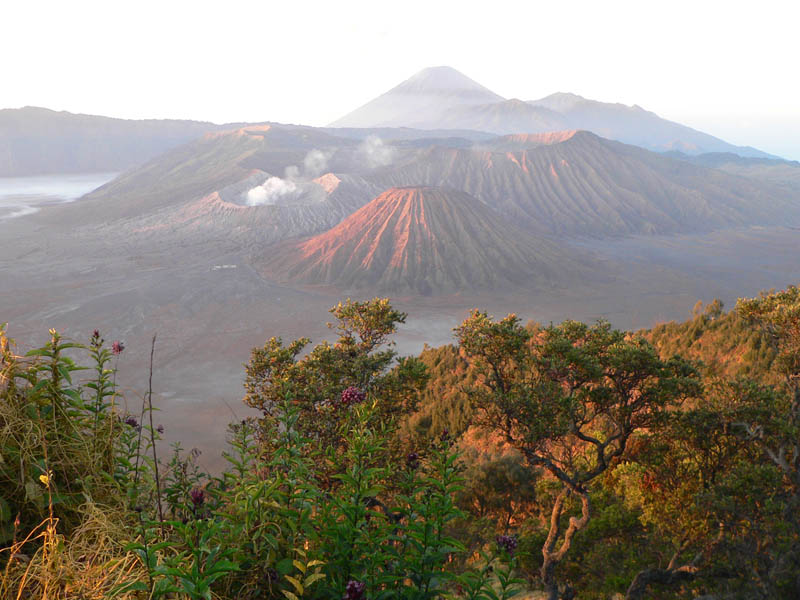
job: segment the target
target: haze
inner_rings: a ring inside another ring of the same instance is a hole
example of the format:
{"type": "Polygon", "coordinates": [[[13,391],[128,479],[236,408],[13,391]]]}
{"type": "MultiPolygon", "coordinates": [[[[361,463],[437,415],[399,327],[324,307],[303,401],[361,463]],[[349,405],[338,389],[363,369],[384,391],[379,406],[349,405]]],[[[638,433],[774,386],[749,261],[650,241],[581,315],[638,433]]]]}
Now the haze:
{"type": "Polygon", "coordinates": [[[3,8],[0,53],[3,57],[1,107],[42,106],[59,110],[131,118],[187,118],[220,122],[264,120],[323,126],[393,86],[399,79],[432,64],[452,65],[507,98],[536,99],[561,90],[604,101],[637,104],[664,116],[740,145],[750,145],[787,158],[800,159],[800,84],[795,76],[797,3],[781,1],[753,3],[725,2],[583,2],[539,3],[495,2],[490,13],[481,3],[408,1],[393,9],[375,2],[226,2],[224,6],[191,2],[138,2],[134,4],[85,1],[77,2],[7,3],[3,8]]]}

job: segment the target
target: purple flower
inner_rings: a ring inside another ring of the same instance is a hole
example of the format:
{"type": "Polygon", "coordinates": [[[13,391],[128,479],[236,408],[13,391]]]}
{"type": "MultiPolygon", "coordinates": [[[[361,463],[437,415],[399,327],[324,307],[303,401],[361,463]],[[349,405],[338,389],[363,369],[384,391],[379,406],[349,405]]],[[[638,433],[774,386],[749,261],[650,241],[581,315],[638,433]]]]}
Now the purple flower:
{"type": "Polygon", "coordinates": [[[112,352],[114,355],[118,355],[122,353],[125,349],[125,348],[124,344],[120,341],[114,341],[112,344],[112,352]]]}
{"type": "Polygon", "coordinates": [[[134,416],[130,415],[123,422],[131,427],[135,428],[139,425],[137,420],[134,416]]]}
{"type": "Polygon", "coordinates": [[[518,541],[516,536],[500,535],[495,538],[499,548],[507,552],[508,554],[513,555],[518,545],[518,541]]]}
{"type": "Polygon", "coordinates": [[[193,488],[190,492],[190,497],[192,502],[197,509],[204,503],[205,497],[205,491],[201,488],[193,488]]]}
{"type": "Polygon", "coordinates": [[[450,436],[449,435],[449,430],[448,428],[444,428],[441,433],[440,436],[440,440],[443,442],[448,441],[450,436]]]}
{"type": "Polygon", "coordinates": [[[162,424],[159,424],[156,428],[156,430],[159,434],[163,434],[164,432],[164,428],[162,424]]]}
{"type": "Polygon", "coordinates": [[[100,337],[100,333],[98,329],[94,329],[92,336],[90,339],[90,343],[93,349],[100,349],[105,341],[100,337]]]}
{"type": "Polygon", "coordinates": [[[357,404],[363,402],[366,398],[366,393],[354,386],[350,386],[342,391],[340,397],[340,404],[343,406],[347,406],[357,404]]]}
{"type": "Polygon", "coordinates": [[[406,458],[406,463],[407,467],[411,470],[416,470],[420,465],[418,453],[414,452],[409,453],[406,458]]]}
{"type": "Polygon", "coordinates": [[[346,585],[344,594],[341,600],[363,600],[365,597],[365,583],[352,580],[350,580],[346,585]]]}

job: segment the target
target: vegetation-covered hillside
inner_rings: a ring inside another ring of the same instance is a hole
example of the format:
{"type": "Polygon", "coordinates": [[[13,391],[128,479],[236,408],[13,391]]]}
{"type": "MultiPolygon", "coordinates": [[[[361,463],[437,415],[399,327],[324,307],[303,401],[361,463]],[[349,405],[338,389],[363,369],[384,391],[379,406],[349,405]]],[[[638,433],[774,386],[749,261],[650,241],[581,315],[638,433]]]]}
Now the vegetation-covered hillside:
{"type": "Polygon", "coordinates": [[[684,322],[670,322],[661,324],[647,331],[640,332],[656,347],[663,356],[678,354],[701,363],[702,370],[708,375],[727,376],[749,376],[766,383],[777,383],[781,377],[780,373],[772,367],[777,352],[766,331],[755,327],[737,311],[723,312],[723,304],[718,299],[705,306],[700,301],[694,307],[691,318],[684,322]]]}
{"type": "Polygon", "coordinates": [[[696,309],[692,320],[636,333],[617,331],[605,322],[525,326],[513,315],[497,320],[477,310],[456,329],[457,345],[425,349],[419,357],[397,357],[390,338],[405,317],[385,300],[341,303],[331,310],[338,341],[312,346],[307,338],[285,343],[275,337],[254,350],[246,367],[245,402],[262,416],[231,424],[226,472],[207,475],[179,445],[165,453],[148,392],[124,404],[115,384],[117,363],[125,348],[117,341],[109,346],[96,330],[87,344],[68,342],[53,330],[48,345],[21,357],[0,328],[0,598],[269,598],[416,599],[441,597],[494,600],[521,596],[569,599],[798,598],[800,587],[800,287],[739,302],[727,315],[719,302],[696,309]]]}

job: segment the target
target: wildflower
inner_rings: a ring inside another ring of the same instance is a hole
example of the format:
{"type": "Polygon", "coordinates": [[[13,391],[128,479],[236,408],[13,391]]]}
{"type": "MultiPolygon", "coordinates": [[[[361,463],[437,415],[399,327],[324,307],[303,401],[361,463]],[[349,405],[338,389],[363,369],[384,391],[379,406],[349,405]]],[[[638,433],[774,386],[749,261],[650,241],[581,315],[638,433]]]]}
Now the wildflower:
{"type": "Polygon", "coordinates": [[[122,353],[125,349],[125,348],[124,344],[120,341],[114,341],[112,344],[112,352],[114,355],[118,355],[122,353]]]}
{"type": "Polygon", "coordinates": [[[134,416],[130,415],[124,420],[124,423],[130,426],[130,427],[137,428],[139,424],[137,419],[134,416]]]}
{"type": "Polygon", "coordinates": [[[190,496],[191,500],[195,507],[200,507],[204,503],[205,497],[205,491],[201,488],[193,488],[190,492],[190,496]]]}
{"type": "Polygon", "coordinates": [[[409,453],[406,458],[406,463],[407,467],[411,470],[416,470],[420,465],[418,453],[414,452],[409,453]]]}
{"type": "Polygon", "coordinates": [[[340,397],[340,404],[343,406],[354,405],[363,402],[366,398],[366,394],[357,387],[351,386],[342,391],[340,397]]]}
{"type": "Polygon", "coordinates": [[[98,329],[94,329],[92,336],[90,339],[90,343],[93,348],[98,349],[103,345],[104,341],[105,340],[100,337],[100,333],[98,329]]]}
{"type": "Polygon", "coordinates": [[[365,597],[365,583],[351,580],[346,585],[343,600],[363,600],[365,597]]]}
{"type": "Polygon", "coordinates": [[[53,475],[52,471],[48,471],[48,472],[39,476],[39,479],[45,486],[49,486],[50,482],[53,477],[53,475]]]}
{"type": "Polygon", "coordinates": [[[156,428],[156,430],[159,434],[163,434],[164,432],[164,428],[162,424],[159,424],[156,428]]]}
{"type": "Polygon", "coordinates": [[[440,441],[444,442],[449,440],[449,430],[448,428],[444,428],[441,433],[440,436],[440,441]]]}
{"type": "Polygon", "coordinates": [[[499,548],[507,552],[508,554],[513,555],[518,545],[517,536],[500,535],[496,537],[496,541],[499,548]]]}

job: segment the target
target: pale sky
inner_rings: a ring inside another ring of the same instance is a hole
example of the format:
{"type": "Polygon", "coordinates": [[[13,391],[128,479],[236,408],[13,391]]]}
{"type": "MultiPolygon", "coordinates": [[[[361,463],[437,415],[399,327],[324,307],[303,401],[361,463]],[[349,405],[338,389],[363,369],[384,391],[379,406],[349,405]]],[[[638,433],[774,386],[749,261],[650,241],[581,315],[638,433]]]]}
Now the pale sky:
{"type": "Polygon", "coordinates": [[[701,1],[527,0],[441,1],[240,1],[0,0],[0,107],[13,108],[27,105],[128,118],[186,118],[215,121],[270,121],[324,125],[377,96],[426,66],[449,65],[501,95],[530,101],[557,91],[573,92],[592,99],[637,105],[737,144],[745,144],[800,160],[800,4],[797,0],[701,1]]]}

